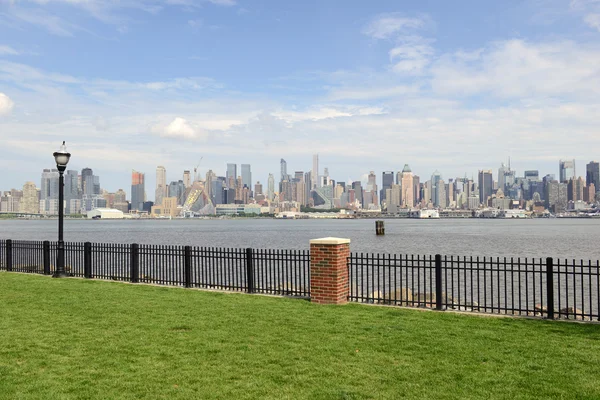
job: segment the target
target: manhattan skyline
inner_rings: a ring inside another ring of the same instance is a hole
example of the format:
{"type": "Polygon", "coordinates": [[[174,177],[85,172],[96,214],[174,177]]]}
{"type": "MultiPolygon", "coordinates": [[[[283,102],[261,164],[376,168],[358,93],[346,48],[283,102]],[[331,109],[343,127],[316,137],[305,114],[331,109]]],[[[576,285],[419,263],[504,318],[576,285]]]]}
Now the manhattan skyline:
{"type": "Polygon", "coordinates": [[[37,179],[40,169],[53,167],[52,153],[64,139],[73,155],[72,169],[92,168],[109,190],[130,187],[130,169],[147,173],[147,187],[154,187],[155,166],[164,165],[170,182],[200,163],[199,174],[203,176],[210,169],[223,176],[226,162],[252,165],[252,182],[266,185],[269,172],[278,175],[280,158],[286,159],[290,175],[296,170],[310,171],[312,154],[319,153],[319,168],[327,167],[335,181],[365,181],[369,171],[397,170],[408,163],[416,175],[429,176],[437,169],[445,177],[476,176],[479,169],[495,169],[510,156],[514,171],[532,170],[558,175],[558,160],[576,160],[578,176],[590,160],[599,160],[600,136],[600,4],[596,1],[512,1],[497,3],[462,1],[451,4],[430,1],[403,5],[396,2],[309,2],[289,3],[231,0],[162,2],[149,0],[113,1],[13,1],[0,3],[0,135],[7,150],[0,164],[5,172],[1,184],[3,191],[37,179]]]}

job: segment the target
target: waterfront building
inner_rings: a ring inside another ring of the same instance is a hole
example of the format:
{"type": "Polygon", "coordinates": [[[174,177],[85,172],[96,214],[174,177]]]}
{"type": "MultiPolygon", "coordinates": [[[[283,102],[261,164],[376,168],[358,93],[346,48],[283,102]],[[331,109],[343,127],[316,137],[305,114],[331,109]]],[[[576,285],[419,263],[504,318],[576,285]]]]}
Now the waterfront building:
{"type": "Polygon", "coordinates": [[[87,212],[87,218],[92,219],[124,219],[124,213],[120,210],[108,208],[97,208],[87,212]]]}
{"type": "Polygon", "coordinates": [[[437,183],[437,197],[438,195],[437,204],[436,203],[435,206],[442,209],[446,208],[448,206],[446,200],[447,200],[446,187],[446,183],[441,178],[437,183]]]}
{"type": "Polygon", "coordinates": [[[155,203],[161,204],[164,197],[168,196],[168,187],[166,181],[166,170],[164,166],[158,166],[156,170],[156,178],[155,199],[155,203]]]}
{"type": "Polygon", "coordinates": [[[353,187],[354,191],[355,200],[358,201],[360,208],[364,207],[363,191],[362,187],[362,183],[359,181],[354,181],[352,184],[352,189],[353,187]]]}
{"type": "Polygon", "coordinates": [[[575,164],[575,160],[559,160],[559,183],[568,183],[570,179],[575,179],[576,175],[575,164]]]}
{"type": "Polygon", "coordinates": [[[586,165],[586,182],[589,187],[592,183],[597,191],[600,187],[600,163],[592,161],[586,165]]]}
{"type": "Polygon", "coordinates": [[[183,181],[179,180],[180,181],[173,181],[169,184],[168,189],[168,197],[174,197],[178,199],[178,201],[177,199],[179,205],[183,205],[185,201],[186,197],[186,188],[183,181]]]}
{"type": "Polygon", "coordinates": [[[26,213],[35,214],[39,213],[39,194],[34,182],[27,182],[23,185],[22,196],[20,203],[20,212],[26,213]]]}
{"type": "Polygon", "coordinates": [[[414,205],[418,204],[421,200],[422,192],[420,180],[420,176],[412,175],[413,183],[413,191],[414,199],[413,203],[414,205]]]}
{"type": "Polygon", "coordinates": [[[137,211],[142,211],[145,198],[145,174],[134,170],[132,172],[131,197],[131,209],[137,211]]]}
{"type": "Polygon", "coordinates": [[[545,208],[555,213],[563,212],[566,210],[568,201],[568,195],[567,197],[568,189],[567,184],[561,183],[555,180],[547,180],[545,187],[545,208]]]}
{"type": "Polygon", "coordinates": [[[81,193],[80,189],[79,176],[77,170],[67,170],[64,176],[64,189],[65,213],[68,214],[74,214],[80,212],[80,208],[70,209],[70,200],[81,199],[81,193]]]}

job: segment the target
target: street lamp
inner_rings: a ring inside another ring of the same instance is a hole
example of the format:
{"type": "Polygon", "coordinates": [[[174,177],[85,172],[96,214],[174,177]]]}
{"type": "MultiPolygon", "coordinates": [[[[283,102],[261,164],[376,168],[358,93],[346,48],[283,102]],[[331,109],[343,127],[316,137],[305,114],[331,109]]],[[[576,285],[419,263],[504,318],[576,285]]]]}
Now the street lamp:
{"type": "Polygon", "coordinates": [[[65,141],[63,141],[59,151],[53,153],[59,173],[59,215],[58,236],[57,259],[56,269],[53,275],[54,278],[60,278],[68,276],[65,271],[65,259],[63,235],[64,203],[64,179],[63,174],[69,161],[71,154],[66,151],[65,141]]]}

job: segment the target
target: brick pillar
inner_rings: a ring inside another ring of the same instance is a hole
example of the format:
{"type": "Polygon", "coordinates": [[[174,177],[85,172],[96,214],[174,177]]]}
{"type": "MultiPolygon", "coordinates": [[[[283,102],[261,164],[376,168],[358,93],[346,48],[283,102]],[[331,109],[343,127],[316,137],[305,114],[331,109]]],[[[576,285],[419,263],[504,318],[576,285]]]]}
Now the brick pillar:
{"type": "Polygon", "coordinates": [[[349,289],[347,259],[350,255],[350,239],[346,239],[327,237],[329,238],[314,239],[310,241],[310,279],[311,301],[320,304],[344,304],[348,302],[349,289]]]}

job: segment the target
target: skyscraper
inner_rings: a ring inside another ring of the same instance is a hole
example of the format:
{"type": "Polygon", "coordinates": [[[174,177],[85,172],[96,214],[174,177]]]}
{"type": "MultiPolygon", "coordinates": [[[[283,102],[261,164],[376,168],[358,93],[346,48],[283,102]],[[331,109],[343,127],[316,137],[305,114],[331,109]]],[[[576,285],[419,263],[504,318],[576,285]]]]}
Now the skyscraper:
{"type": "Polygon", "coordinates": [[[382,187],[380,195],[380,199],[382,202],[386,200],[386,190],[391,188],[391,186],[394,182],[394,175],[393,171],[384,171],[382,174],[382,187]]]}
{"type": "Polygon", "coordinates": [[[505,191],[506,183],[505,174],[510,170],[503,164],[505,163],[501,163],[501,165],[499,169],[498,170],[498,187],[500,190],[501,188],[503,192],[505,191]]]}
{"type": "Polygon", "coordinates": [[[268,180],[267,198],[269,201],[273,201],[274,197],[274,190],[275,186],[274,178],[273,174],[269,173],[268,180]]]}
{"type": "Polygon", "coordinates": [[[592,161],[586,165],[586,185],[589,186],[593,184],[597,191],[600,187],[600,163],[592,161]]]}
{"type": "Polygon", "coordinates": [[[237,164],[228,163],[227,166],[226,181],[227,187],[231,189],[235,189],[235,185],[237,177],[237,164]]]}
{"type": "Polygon", "coordinates": [[[408,164],[405,165],[402,171],[401,186],[402,193],[401,197],[402,201],[402,205],[405,207],[412,208],[414,205],[414,185],[412,172],[408,164]]]}
{"type": "Polygon", "coordinates": [[[559,183],[568,183],[570,179],[576,179],[575,163],[575,159],[571,160],[565,160],[567,161],[559,160],[559,183]]]}
{"type": "Polygon", "coordinates": [[[440,203],[440,196],[439,183],[442,179],[440,172],[436,170],[432,175],[431,180],[431,200],[432,202],[435,207],[439,207],[440,203]]]}
{"type": "Polygon", "coordinates": [[[243,186],[249,188],[251,191],[252,187],[252,182],[251,165],[249,164],[241,164],[241,174],[243,186]]]}
{"type": "Polygon", "coordinates": [[[191,180],[190,170],[184,170],[183,175],[183,183],[185,187],[186,188],[190,187],[192,183],[191,180]]]}
{"type": "Polygon", "coordinates": [[[131,210],[143,211],[143,206],[145,194],[145,175],[144,173],[133,170],[132,173],[131,199],[131,210]]]}
{"type": "Polygon", "coordinates": [[[313,157],[313,161],[311,173],[311,185],[312,185],[311,189],[313,189],[319,185],[318,183],[319,179],[319,158],[318,154],[314,154],[313,157]]]}
{"type": "Polygon", "coordinates": [[[493,185],[492,170],[479,170],[478,174],[479,180],[478,178],[479,186],[479,195],[480,203],[487,205],[487,198],[492,195],[493,189],[493,185]]]}
{"type": "Polygon", "coordinates": [[[255,196],[261,194],[263,194],[263,188],[261,183],[259,182],[261,181],[257,181],[254,187],[254,194],[255,196]]]}
{"type": "Polygon", "coordinates": [[[91,168],[83,168],[81,172],[81,191],[82,195],[92,195],[93,193],[93,172],[91,168]]]}
{"type": "Polygon", "coordinates": [[[283,181],[288,179],[287,170],[287,162],[282,158],[280,161],[280,182],[284,182],[283,181]]]}
{"type": "Polygon", "coordinates": [[[164,166],[157,166],[156,171],[156,179],[155,200],[155,204],[160,205],[162,204],[162,199],[167,196],[166,170],[164,166]]]}
{"type": "Polygon", "coordinates": [[[362,187],[362,183],[359,181],[354,181],[352,184],[352,189],[354,189],[355,193],[355,198],[357,199],[359,203],[361,208],[364,207],[363,191],[362,187]]]}

